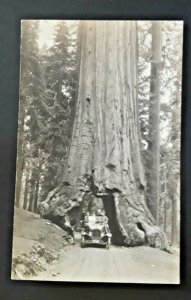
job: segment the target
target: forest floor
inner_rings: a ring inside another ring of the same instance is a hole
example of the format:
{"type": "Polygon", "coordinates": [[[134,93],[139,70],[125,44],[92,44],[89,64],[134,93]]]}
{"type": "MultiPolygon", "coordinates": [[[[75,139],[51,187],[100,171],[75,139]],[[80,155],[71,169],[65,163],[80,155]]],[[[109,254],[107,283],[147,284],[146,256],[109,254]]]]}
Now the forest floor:
{"type": "Polygon", "coordinates": [[[76,235],[77,241],[75,245],[71,245],[63,237],[63,231],[57,226],[48,222],[37,215],[22,210],[16,209],[15,212],[16,220],[14,228],[14,243],[12,275],[12,279],[40,280],[63,281],[106,282],[151,283],[179,283],[179,251],[175,248],[172,254],[156,249],[144,246],[131,248],[123,247],[111,246],[110,251],[104,248],[92,247],[81,248],[78,240],[79,234],[76,235]],[[36,264],[34,268],[30,267],[36,264]]]}

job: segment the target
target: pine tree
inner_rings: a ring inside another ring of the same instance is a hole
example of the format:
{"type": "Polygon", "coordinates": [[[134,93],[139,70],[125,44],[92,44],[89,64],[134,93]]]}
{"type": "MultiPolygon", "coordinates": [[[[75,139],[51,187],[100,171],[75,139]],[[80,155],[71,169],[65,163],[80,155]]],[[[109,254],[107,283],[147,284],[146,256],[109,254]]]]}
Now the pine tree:
{"type": "Polygon", "coordinates": [[[180,197],[180,132],[181,124],[180,120],[181,114],[181,72],[182,50],[182,24],[175,22],[163,22],[163,64],[164,66],[161,75],[162,90],[161,97],[161,122],[163,125],[161,128],[162,133],[165,137],[161,142],[161,153],[165,153],[162,157],[161,166],[162,164],[161,173],[161,182],[163,190],[165,189],[165,193],[161,193],[160,201],[161,205],[160,213],[161,217],[161,226],[164,226],[167,236],[173,245],[177,246],[179,242],[179,231],[180,197]],[[166,93],[168,96],[168,102],[166,98],[166,93]]]}
{"type": "Polygon", "coordinates": [[[47,123],[46,119],[47,133],[44,134],[46,147],[48,150],[46,161],[44,164],[44,171],[42,177],[42,181],[41,200],[46,197],[48,192],[53,189],[59,184],[62,177],[63,169],[65,160],[68,150],[71,134],[74,115],[77,92],[78,70],[78,57],[79,53],[78,38],[78,23],[72,22],[59,21],[56,27],[55,34],[54,43],[52,47],[42,55],[42,65],[46,86],[46,91],[47,103],[51,112],[51,116],[47,123]]]}
{"type": "Polygon", "coordinates": [[[41,68],[41,63],[38,43],[39,21],[22,21],[21,50],[21,64],[20,87],[20,113],[19,118],[20,122],[19,126],[18,147],[18,155],[21,159],[18,160],[17,171],[17,178],[16,201],[17,205],[26,209],[34,211],[37,206],[37,198],[39,187],[40,176],[44,153],[42,150],[44,141],[43,137],[47,132],[45,120],[49,121],[51,113],[46,101],[46,95],[45,84],[41,68]]]}
{"type": "Polygon", "coordinates": [[[159,201],[160,185],[160,131],[159,123],[160,109],[160,81],[161,59],[161,21],[152,21],[151,31],[152,33],[152,45],[151,68],[150,95],[149,108],[149,115],[148,138],[147,165],[147,202],[150,209],[157,224],[158,222],[159,201]]]}
{"type": "MultiPolygon", "coordinates": [[[[33,135],[36,135],[36,130],[31,130],[31,122],[37,123],[37,121],[32,113],[32,107],[39,94],[41,87],[41,80],[40,71],[38,63],[38,46],[37,42],[38,38],[38,21],[22,21],[21,32],[21,61],[20,84],[20,96],[19,119],[18,142],[18,147],[17,149],[19,158],[17,164],[17,178],[16,201],[16,205],[23,207],[24,199],[26,197],[26,192],[24,192],[23,183],[26,190],[25,168],[26,170],[28,158],[31,157],[31,142],[33,139],[33,135]],[[20,195],[24,193],[25,195],[20,195]]],[[[27,182],[28,185],[28,179],[27,182]]]]}

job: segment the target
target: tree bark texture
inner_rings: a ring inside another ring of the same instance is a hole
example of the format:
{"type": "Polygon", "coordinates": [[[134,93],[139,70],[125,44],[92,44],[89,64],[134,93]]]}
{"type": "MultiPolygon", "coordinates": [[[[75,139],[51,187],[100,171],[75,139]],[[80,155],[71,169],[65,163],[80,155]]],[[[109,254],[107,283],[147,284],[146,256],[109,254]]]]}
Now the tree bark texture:
{"type": "Polygon", "coordinates": [[[97,199],[101,198],[107,216],[112,234],[113,243],[130,246],[145,244],[167,250],[168,246],[165,236],[161,230],[153,225],[153,219],[148,209],[144,199],[145,176],[141,159],[139,126],[137,112],[137,76],[136,72],[137,60],[137,49],[136,22],[84,21],[82,25],[81,60],[78,96],[72,138],[64,174],[62,188],[49,196],[39,207],[40,212],[43,216],[52,218],[52,215],[68,213],[76,207],[81,208],[86,200],[90,199],[92,195],[97,199]]]}
{"type": "Polygon", "coordinates": [[[158,224],[159,201],[160,181],[159,177],[160,175],[160,166],[159,168],[160,160],[160,130],[159,126],[160,110],[160,79],[161,57],[161,21],[153,21],[151,29],[152,33],[152,48],[151,75],[150,92],[149,115],[149,127],[148,146],[147,169],[147,203],[150,210],[157,224],[158,224]]]}

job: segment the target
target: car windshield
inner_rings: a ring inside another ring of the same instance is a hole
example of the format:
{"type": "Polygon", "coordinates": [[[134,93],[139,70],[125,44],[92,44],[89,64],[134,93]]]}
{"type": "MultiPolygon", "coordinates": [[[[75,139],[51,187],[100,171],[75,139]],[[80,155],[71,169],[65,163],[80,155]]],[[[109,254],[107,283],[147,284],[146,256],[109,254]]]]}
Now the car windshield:
{"type": "Polygon", "coordinates": [[[87,216],[86,218],[86,222],[87,222],[91,224],[100,223],[104,223],[106,218],[104,217],[106,216],[87,216]]]}

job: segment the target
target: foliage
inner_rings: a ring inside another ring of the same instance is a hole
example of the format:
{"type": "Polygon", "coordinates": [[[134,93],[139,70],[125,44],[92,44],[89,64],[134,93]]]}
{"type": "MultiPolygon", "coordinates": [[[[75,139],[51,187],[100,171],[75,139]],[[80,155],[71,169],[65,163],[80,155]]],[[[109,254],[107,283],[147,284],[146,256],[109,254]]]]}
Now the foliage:
{"type": "MultiPolygon", "coordinates": [[[[177,195],[177,185],[179,181],[180,171],[180,119],[181,87],[181,82],[182,38],[182,25],[178,22],[163,22],[162,27],[162,44],[160,80],[160,185],[159,220],[159,225],[164,229],[168,236],[169,240],[172,240],[172,233],[173,229],[172,222],[172,214],[174,202],[179,202],[179,192],[177,195]]],[[[151,63],[150,59],[151,53],[151,22],[145,21],[147,22],[138,22],[139,28],[139,54],[138,69],[139,91],[139,117],[141,129],[141,138],[143,155],[146,171],[147,169],[147,158],[149,154],[148,149],[149,112],[150,82],[151,63]]],[[[178,218],[179,211],[176,212],[178,218]]],[[[178,237],[178,232],[176,234],[178,237]]]]}
{"type": "Polygon", "coordinates": [[[22,115],[20,115],[20,144],[22,143],[25,150],[24,157],[22,154],[23,164],[23,178],[20,179],[22,185],[25,179],[28,187],[25,191],[23,207],[33,211],[35,210],[38,202],[45,197],[50,190],[57,185],[62,174],[65,157],[68,150],[74,114],[74,106],[75,104],[78,63],[77,57],[78,53],[78,47],[77,24],[67,24],[62,21],[57,24],[55,32],[54,45],[49,49],[39,49],[38,42],[38,37],[40,21],[25,21],[22,23],[21,50],[21,66],[20,103],[20,111],[24,110],[22,115]],[[27,170],[31,170],[28,175],[27,170]]]}

